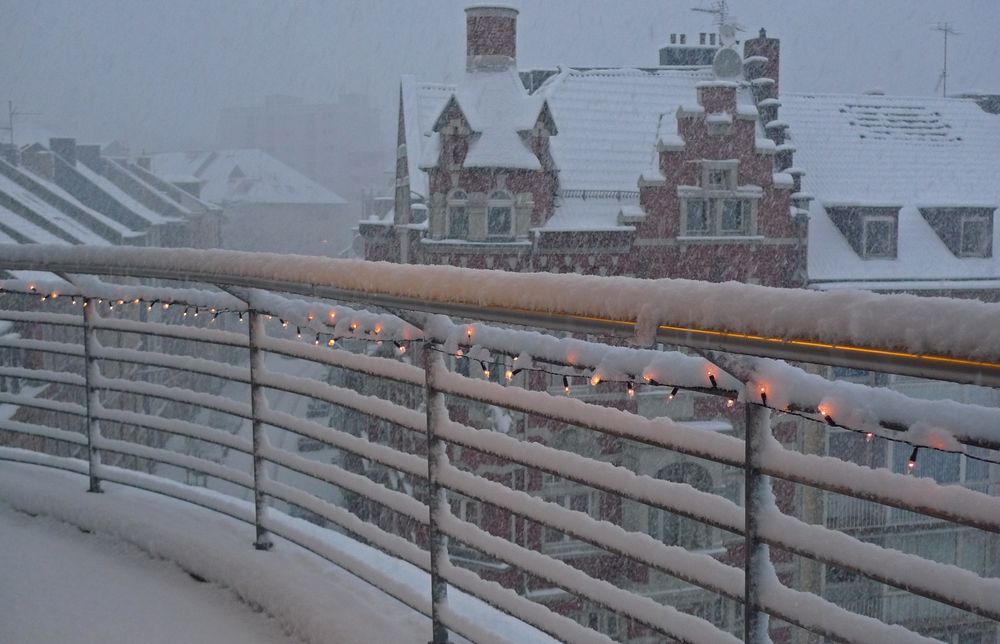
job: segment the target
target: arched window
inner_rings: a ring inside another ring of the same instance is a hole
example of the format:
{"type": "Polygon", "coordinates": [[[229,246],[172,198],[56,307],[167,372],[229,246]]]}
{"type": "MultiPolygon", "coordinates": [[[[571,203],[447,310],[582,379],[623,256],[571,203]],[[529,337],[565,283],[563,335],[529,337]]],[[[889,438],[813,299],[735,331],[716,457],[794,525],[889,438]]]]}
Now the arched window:
{"type": "Polygon", "coordinates": [[[456,239],[465,239],[468,235],[468,220],[467,195],[465,191],[456,189],[449,194],[447,202],[446,227],[446,237],[456,239]]]}
{"type": "Polygon", "coordinates": [[[498,190],[490,194],[487,206],[487,237],[512,237],[514,232],[513,225],[513,199],[510,193],[503,190],[498,190]]]}
{"type": "MultiPolygon", "coordinates": [[[[649,534],[667,545],[675,545],[694,550],[709,548],[711,544],[711,528],[706,524],[655,508],[649,508],[649,534]]],[[[694,463],[680,462],[665,467],[657,473],[657,478],[679,483],[685,483],[700,491],[709,492],[714,488],[711,476],[705,468],[694,463]]]]}

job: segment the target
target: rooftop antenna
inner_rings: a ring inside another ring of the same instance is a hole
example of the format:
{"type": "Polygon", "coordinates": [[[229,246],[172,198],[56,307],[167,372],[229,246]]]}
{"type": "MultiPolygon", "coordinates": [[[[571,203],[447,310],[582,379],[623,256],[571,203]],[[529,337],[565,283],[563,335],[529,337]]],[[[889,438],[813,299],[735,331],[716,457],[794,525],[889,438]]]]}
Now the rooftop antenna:
{"type": "Polygon", "coordinates": [[[729,12],[728,3],[726,0],[716,0],[707,7],[694,7],[690,10],[696,12],[710,14],[715,16],[714,23],[717,27],[721,43],[725,46],[730,46],[737,43],[736,36],[736,31],[743,31],[743,27],[735,22],[729,12]]]}
{"type": "Polygon", "coordinates": [[[8,127],[0,127],[0,130],[5,130],[9,132],[9,141],[12,148],[15,144],[15,118],[22,116],[28,116],[39,115],[39,113],[23,112],[16,109],[12,100],[8,100],[8,127]]]}
{"type": "Polygon", "coordinates": [[[954,30],[950,23],[949,22],[939,23],[931,30],[943,33],[944,46],[943,57],[943,68],[936,87],[942,87],[942,97],[947,97],[947,69],[948,47],[948,35],[961,35],[961,33],[954,30]]]}

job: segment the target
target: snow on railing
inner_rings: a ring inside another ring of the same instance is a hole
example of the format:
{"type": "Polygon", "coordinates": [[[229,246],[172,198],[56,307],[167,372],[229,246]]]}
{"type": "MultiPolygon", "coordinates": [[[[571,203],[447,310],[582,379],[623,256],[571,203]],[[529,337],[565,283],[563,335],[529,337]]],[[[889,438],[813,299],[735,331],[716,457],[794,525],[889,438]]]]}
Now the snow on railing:
{"type": "Polygon", "coordinates": [[[1000,580],[870,543],[872,534],[889,529],[887,508],[995,536],[1000,534],[1000,501],[982,486],[941,485],[926,477],[826,457],[810,433],[851,431],[871,445],[894,443],[913,455],[954,452],[966,471],[978,462],[992,468],[1000,410],[954,402],[918,400],[882,388],[832,381],[771,358],[796,356],[805,361],[948,377],[957,382],[997,382],[996,306],[966,302],[840,293],[809,293],[728,285],[509,274],[215,252],[138,250],[16,249],[0,267],[61,273],[49,281],[0,281],[0,319],[14,322],[23,333],[0,335],[0,346],[26,358],[0,367],[0,434],[11,447],[0,448],[0,457],[86,473],[95,492],[108,480],[203,504],[197,494],[113,464],[196,480],[256,503],[251,516],[208,505],[255,525],[257,548],[271,548],[271,532],[310,548],[269,517],[275,505],[313,517],[432,574],[429,595],[419,599],[359,564],[318,552],[432,619],[436,643],[450,630],[478,642],[491,637],[448,604],[448,587],[471,594],[560,640],[581,641],[660,634],[688,642],[766,640],[770,617],[836,641],[927,641],[921,634],[859,614],[791,584],[787,557],[771,557],[769,548],[846,571],[986,620],[1000,621],[1000,580]],[[832,530],[839,517],[793,516],[787,494],[776,504],[771,481],[881,508],[861,515],[862,532],[832,530]],[[653,532],[655,512],[716,531],[714,551],[692,551],[653,532]],[[688,481],[659,478],[661,464],[713,463],[718,476],[744,488],[742,500],[688,481]],[[648,581],[665,576],[683,582],[622,583],[554,547],[569,539],[588,557],[646,567],[648,581]],[[723,432],[637,410],[676,405],[675,398],[706,406],[737,426],[723,432]],[[744,606],[742,626],[731,610],[707,619],[690,606],[664,606],[662,597],[691,598],[692,591],[744,606]],[[609,613],[601,634],[563,615],[576,601],[609,613]],[[613,344],[613,335],[641,342],[667,338],[702,355],[613,344]],[[920,303],[924,312],[905,333],[872,321],[910,319],[920,303]],[[602,335],[598,341],[552,335],[565,329],[602,335]],[[792,422],[803,442],[774,436],[792,422]],[[448,541],[479,555],[451,558],[448,541]],[[97,276],[126,276],[141,283],[109,284],[97,276]],[[483,321],[520,323],[548,333],[492,325],[483,321]],[[12,389],[6,383],[47,383],[43,396],[37,387],[12,389]],[[149,284],[152,279],[185,282],[183,288],[149,284]],[[591,437],[584,443],[562,440],[581,430],[591,437]],[[949,338],[942,337],[936,314],[948,320],[949,338]],[[595,491],[604,499],[598,511],[586,499],[595,491]],[[717,355],[722,348],[753,356],[717,355]],[[528,598],[552,596],[547,606],[528,598]],[[868,323],[872,334],[852,332],[868,323]]]}

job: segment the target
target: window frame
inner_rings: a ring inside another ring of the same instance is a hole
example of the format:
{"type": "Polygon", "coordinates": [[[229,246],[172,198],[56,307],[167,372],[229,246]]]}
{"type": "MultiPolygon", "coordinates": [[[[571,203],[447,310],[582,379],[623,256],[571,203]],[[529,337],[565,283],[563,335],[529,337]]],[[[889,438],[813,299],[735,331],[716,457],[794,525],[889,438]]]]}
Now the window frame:
{"type": "Polygon", "coordinates": [[[897,248],[898,223],[895,217],[888,215],[863,215],[861,226],[861,231],[860,248],[865,259],[895,259],[898,253],[897,248]],[[889,224],[888,246],[885,252],[876,254],[871,252],[868,245],[869,233],[869,226],[877,224],[885,224],[889,224]]]}
{"type": "Polygon", "coordinates": [[[492,192],[487,200],[485,229],[486,239],[510,239],[514,237],[516,228],[515,220],[514,199],[512,194],[506,190],[499,189],[492,192]],[[501,211],[506,209],[507,215],[507,224],[505,232],[493,232],[491,227],[494,211],[501,211]]]}
{"type": "Polygon", "coordinates": [[[989,251],[992,231],[991,218],[992,217],[980,214],[971,214],[963,213],[959,225],[958,254],[960,257],[983,258],[991,257],[989,251]],[[966,250],[966,228],[967,224],[975,224],[982,227],[982,237],[977,249],[972,251],[966,250]]]}
{"type": "Polygon", "coordinates": [[[469,224],[468,195],[463,189],[456,189],[449,193],[445,208],[444,239],[468,239],[469,231],[469,224]],[[464,211],[465,226],[465,235],[456,237],[453,233],[453,209],[461,209],[464,211]]]}

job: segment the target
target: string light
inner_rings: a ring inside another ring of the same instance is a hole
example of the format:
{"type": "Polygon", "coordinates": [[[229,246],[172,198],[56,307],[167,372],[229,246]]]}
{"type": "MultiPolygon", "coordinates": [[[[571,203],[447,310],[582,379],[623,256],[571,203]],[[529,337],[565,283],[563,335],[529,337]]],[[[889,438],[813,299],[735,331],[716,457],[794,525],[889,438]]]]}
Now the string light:
{"type": "Polygon", "coordinates": [[[394,343],[397,349],[401,354],[406,352],[406,346],[400,342],[396,341],[394,343]]]}
{"type": "Polygon", "coordinates": [[[595,374],[590,378],[590,383],[591,385],[596,387],[601,381],[601,379],[599,375],[595,374]]]}
{"type": "Polygon", "coordinates": [[[917,464],[917,457],[919,446],[915,446],[909,457],[907,464],[907,471],[912,472],[915,468],[917,464]]]}
{"type": "Polygon", "coordinates": [[[874,433],[870,431],[865,433],[865,438],[866,442],[871,443],[874,437],[874,433]]]}
{"type": "Polygon", "coordinates": [[[298,339],[301,339],[302,336],[301,329],[298,325],[296,328],[296,335],[298,339]]]}
{"type": "Polygon", "coordinates": [[[678,393],[679,388],[677,387],[673,387],[673,388],[669,395],[668,396],[668,400],[673,400],[676,396],[678,393]]]}
{"type": "Polygon", "coordinates": [[[336,342],[334,338],[330,338],[327,343],[329,347],[334,347],[334,346],[336,342]]]}
{"type": "Polygon", "coordinates": [[[135,298],[132,303],[135,305],[136,305],[140,304],[141,300],[140,298],[135,298]]]}
{"type": "Polygon", "coordinates": [[[318,333],[316,333],[314,344],[317,345],[321,344],[320,343],[320,334],[318,333]]]}
{"type": "Polygon", "coordinates": [[[563,376],[562,378],[563,382],[564,390],[566,394],[570,394],[571,390],[570,384],[569,381],[568,376],[564,375],[563,376]]]}
{"type": "Polygon", "coordinates": [[[727,398],[727,407],[731,408],[735,405],[735,401],[733,398],[729,398],[728,400],[727,398]]]}
{"type": "Polygon", "coordinates": [[[767,405],[767,395],[766,390],[764,386],[760,386],[760,396],[762,404],[765,406],[767,405]]]}
{"type": "Polygon", "coordinates": [[[716,377],[714,373],[710,371],[709,373],[708,371],[708,377],[710,381],[712,389],[713,388],[717,388],[717,382],[716,377]]]}
{"type": "Polygon", "coordinates": [[[628,396],[633,397],[634,397],[635,394],[635,390],[633,382],[631,380],[627,382],[627,392],[628,396]]]}
{"type": "Polygon", "coordinates": [[[242,323],[244,322],[244,314],[243,312],[239,312],[239,322],[242,323]]]}
{"type": "Polygon", "coordinates": [[[162,305],[162,309],[164,310],[168,310],[170,307],[170,303],[168,302],[164,302],[162,305]]]}

